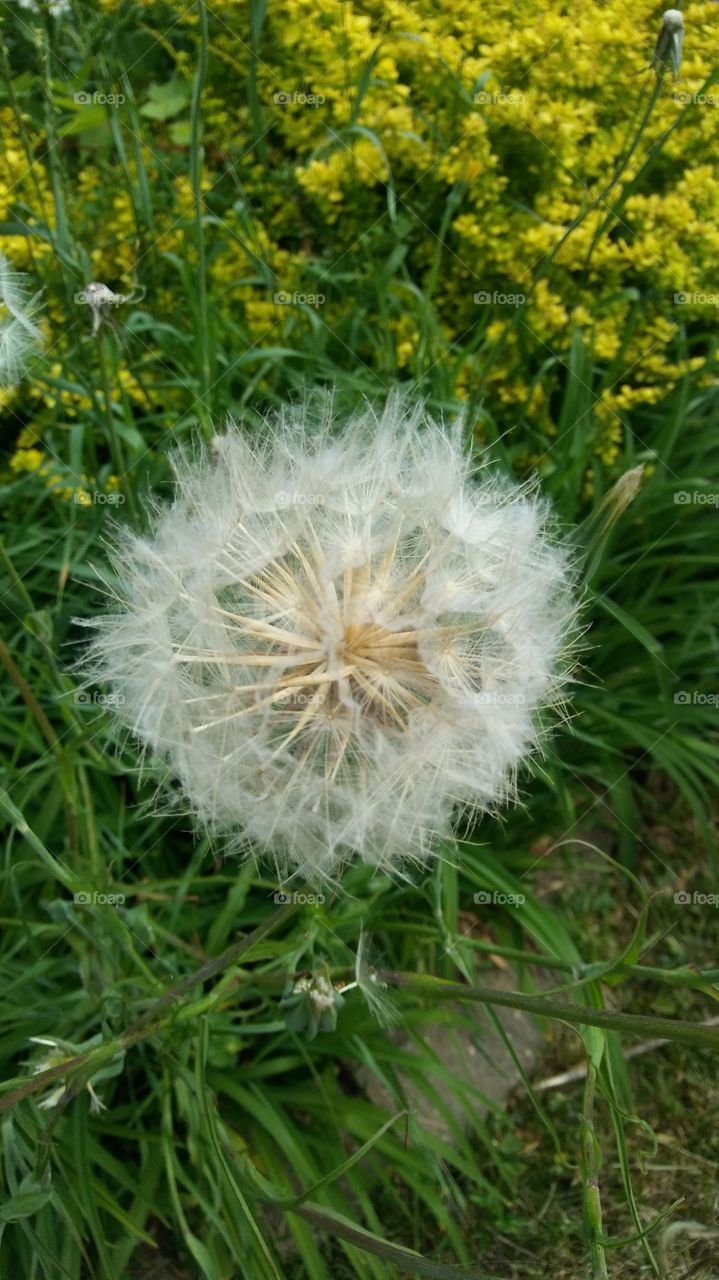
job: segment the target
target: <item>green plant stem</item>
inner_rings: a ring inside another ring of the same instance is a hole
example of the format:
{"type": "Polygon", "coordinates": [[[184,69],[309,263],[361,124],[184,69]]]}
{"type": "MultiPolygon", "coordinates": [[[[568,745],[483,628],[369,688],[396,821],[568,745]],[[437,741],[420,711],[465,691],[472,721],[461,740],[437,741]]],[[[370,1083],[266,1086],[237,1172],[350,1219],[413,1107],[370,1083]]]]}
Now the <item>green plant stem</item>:
{"type": "Polygon", "coordinates": [[[209,960],[198,969],[167,990],[138,1020],[125,1034],[130,1037],[138,1030],[154,1019],[166,1008],[195,986],[211,979],[246,956],[256,943],[264,939],[297,911],[298,905],[294,900],[281,906],[246,937],[228,947],[220,955],[209,960]]]}
{"type": "Polygon", "coordinates": [[[4,641],[0,637],[0,661],[18,690],[23,700],[36,721],[47,742],[61,761],[63,753],[60,747],[58,737],[46,715],[16,664],[4,641]]]}
{"type": "MultiPolygon", "coordinates": [[[[558,254],[567,241],[597,207],[603,204],[620,179],[633,155],[646,129],[663,84],[663,71],[657,77],[638,128],[634,135],[626,152],[620,157],[610,181],[602,190],[570,223],[559,239],[540,260],[538,268],[534,270],[523,306],[516,309],[512,319],[508,322],[491,351],[483,368],[478,395],[480,395],[488,373],[505,347],[511,333],[521,321],[526,306],[531,300],[539,284],[545,277],[558,254]]],[[[585,265],[585,272],[588,267],[591,254],[602,232],[609,225],[606,219],[592,241],[585,265]]],[[[619,203],[610,211],[608,217],[613,216],[623,206],[619,203]]]]}
{"type": "Polygon", "coordinates": [[[587,964],[579,964],[556,957],[472,938],[466,937],[461,939],[462,944],[489,955],[494,955],[528,964],[570,974],[577,980],[596,977],[600,974],[605,976],[626,975],[642,980],[659,980],[671,985],[692,987],[697,984],[719,982],[719,968],[698,968],[683,966],[673,970],[660,967],[636,964],[619,964],[608,971],[604,961],[587,964]]]}
{"type": "Polygon", "coordinates": [[[4,567],[8,575],[13,586],[22,600],[25,607],[29,613],[35,612],[35,605],[21,577],[18,573],[7,550],[1,537],[0,539],[0,562],[4,567]]]}
{"type": "Polygon", "coordinates": [[[529,996],[515,992],[510,993],[438,979],[429,975],[380,970],[377,977],[423,998],[476,1002],[518,1009],[538,1016],[558,1019],[569,1023],[616,1030],[633,1036],[644,1037],[658,1036],[672,1041],[719,1050],[719,1030],[694,1023],[662,1017],[592,1008],[543,996],[529,996]]]}
{"type": "Polygon", "coordinates": [[[80,892],[83,887],[74,873],[55,858],[28,825],[22,813],[12,801],[5,790],[0,790],[0,810],[12,825],[25,840],[56,879],[71,892],[80,892]]]}
{"type": "Polygon", "coordinates": [[[212,433],[212,418],[209,398],[213,383],[212,348],[207,290],[207,268],[203,216],[203,201],[201,184],[202,168],[202,95],[207,72],[208,48],[208,21],[205,0],[197,0],[200,19],[200,37],[197,66],[193,84],[191,108],[190,176],[193,195],[196,247],[198,257],[196,338],[198,351],[200,382],[200,390],[198,415],[205,436],[209,439],[212,433]]]}
{"type": "MultiPolygon", "coordinates": [[[[645,131],[652,113],[663,87],[664,79],[664,68],[660,67],[657,72],[655,83],[638,128],[627,150],[620,159],[610,184],[592,204],[586,212],[592,212],[597,205],[604,202],[605,198],[617,184],[634,154],[645,131]]],[[[618,205],[609,210],[603,223],[595,232],[587,254],[584,269],[586,274],[588,270],[592,254],[601,236],[608,228],[613,217],[617,215],[622,205],[618,205]]]]}
{"type": "Polygon", "coordinates": [[[138,517],[132,481],[125,462],[124,454],[118,434],[113,411],[112,386],[109,359],[109,340],[100,329],[98,345],[99,358],[103,390],[104,407],[108,430],[113,469],[122,487],[122,492],[128,504],[128,510],[133,518],[138,517]]]}
{"type": "Polygon", "coordinates": [[[605,1252],[602,1243],[603,1231],[602,1212],[599,1183],[599,1150],[594,1129],[594,1108],[597,1075],[595,1065],[589,1060],[587,1067],[587,1076],[585,1085],[581,1129],[583,1194],[585,1222],[589,1239],[589,1250],[592,1280],[608,1280],[608,1275],[605,1252]]]}
{"type": "MultiPolygon", "coordinates": [[[[586,1025],[615,1030],[637,1037],[660,1037],[666,1040],[719,1050],[719,1029],[683,1020],[590,1008],[545,997],[465,985],[425,975],[382,970],[377,972],[377,978],[422,998],[468,1001],[518,1009],[540,1017],[549,1017],[580,1026],[586,1025]]],[[[257,942],[265,938],[298,909],[294,902],[279,908],[246,937],[233,945],[170,988],[125,1032],[95,1049],[39,1074],[0,1100],[0,1113],[55,1080],[78,1071],[92,1075],[105,1060],[143,1040],[165,1031],[174,1023],[203,1016],[212,1008],[214,992],[168,1017],[157,1020],[160,1014],[193,987],[214,977],[248,954],[257,942]]],[[[284,983],[286,975],[256,975],[248,973],[240,976],[253,982],[265,979],[279,985],[284,983]]],[[[43,847],[37,848],[26,828],[18,826],[45,862],[51,857],[43,847]]],[[[62,881],[73,880],[52,860],[52,870],[62,881]]],[[[69,1082],[68,1089],[74,1093],[75,1089],[69,1082]]]]}

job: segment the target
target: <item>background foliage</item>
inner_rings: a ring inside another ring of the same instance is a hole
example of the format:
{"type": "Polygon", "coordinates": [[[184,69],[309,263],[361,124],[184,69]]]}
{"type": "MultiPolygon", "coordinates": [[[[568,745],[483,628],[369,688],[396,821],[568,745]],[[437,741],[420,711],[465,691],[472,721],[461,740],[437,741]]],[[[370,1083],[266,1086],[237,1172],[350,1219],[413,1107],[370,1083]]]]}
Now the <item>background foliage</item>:
{"type": "MultiPolygon", "coordinates": [[[[541,983],[594,1011],[603,1007],[696,1020],[712,1016],[712,906],[695,901],[678,909],[672,894],[717,892],[712,837],[718,752],[716,670],[717,9],[713,2],[689,3],[680,79],[649,68],[662,9],[640,2],[199,4],[55,0],[0,5],[0,250],[41,289],[46,346],[20,387],[1,390],[5,817],[2,966],[4,1075],[21,1087],[39,1064],[80,1051],[71,1089],[46,1109],[21,1099],[3,1114],[2,1275],[58,1277],[710,1275],[717,1153],[707,1143],[717,1049],[673,1045],[659,1065],[629,1071],[616,1032],[580,1023],[582,1040],[545,1020],[554,1066],[589,1060],[583,1105],[576,1087],[545,1106],[527,1083],[516,1114],[481,1110],[482,1078],[467,1080],[432,1053],[427,1028],[440,1023],[449,1039],[464,1025],[482,1047],[469,1006],[423,991],[391,995],[398,1029],[390,1033],[357,989],[348,992],[333,1032],[310,1041],[286,1027],[278,1004],[288,973],[323,965],[350,981],[363,928],[376,964],[478,984],[499,965],[514,964],[517,989],[541,983]],[[151,816],[152,778],[138,776],[133,744],[117,741],[99,696],[78,692],[71,673],[80,633],[71,620],[100,609],[93,567],[110,517],[142,522],[146,494],[168,492],[167,452],[233,412],[250,432],[260,411],[308,385],[333,384],[340,406],[383,395],[398,379],[449,417],[464,409],[471,443],[518,477],[537,471],[584,557],[586,646],[571,715],[524,780],[522,808],[466,833],[416,884],[394,885],[356,866],[345,881],[346,897],[286,913],[218,974],[153,1010],[163,993],[259,926],[262,933],[277,885],[188,831],[188,819],[151,816]],[[76,296],[94,279],[124,298],[93,333],[91,309],[76,296]],[[445,1121],[443,1137],[405,1113],[409,1079],[445,1121]],[[475,892],[491,888],[527,899],[521,909],[474,903],[475,892]],[[383,1084],[391,1114],[364,1093],[359,1068],[383,1084]],[[619,477],[643,465],[642,488],[628,507],[619,477]],[[124,896],[120,907],[74,901],[76,893],[124,896]],[[673,1169],[656,1155],[668,1125],[673,1169]],[[594,1183],[602,1159],[603,1226],[594,1183]]],[[[36,1097],[50,1101],[68,1075],[63,1067],[36,1097]]]]}

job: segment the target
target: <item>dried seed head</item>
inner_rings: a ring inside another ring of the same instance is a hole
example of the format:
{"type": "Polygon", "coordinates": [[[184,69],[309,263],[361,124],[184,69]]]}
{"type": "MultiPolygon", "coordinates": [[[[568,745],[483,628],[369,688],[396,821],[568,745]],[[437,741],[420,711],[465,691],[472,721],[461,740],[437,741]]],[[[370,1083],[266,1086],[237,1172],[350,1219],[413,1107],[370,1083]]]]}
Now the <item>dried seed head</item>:
{"type": "Polygon", "coordinates": [[[125,722],[180,780],[199,821],[276,858],[280,872],[296,867],[308,881],[328,880],[352,854],[393,871],[405,860],[423,861],[449,832],[452,809],[489,810],[510,798],[517,765],[536,743],[536,712],[556,699],[566,673],[560,656],[573,618],[565,555],[546,535],[547,508],[534,495],[483,473],[475,480],[458,431],[449,433],[395,396],[380,417],[360,412],[338,431],[325,401],[318,420],[310,404],[287,410],[271,421],[257,444],[233,427],[198,459],[178,459],[176,503],[158,514],[152,537],[127,536],[114,555],[122,596],[118,613],[97,622],[93,672],[112,684],[117,709],[125,722]]]}

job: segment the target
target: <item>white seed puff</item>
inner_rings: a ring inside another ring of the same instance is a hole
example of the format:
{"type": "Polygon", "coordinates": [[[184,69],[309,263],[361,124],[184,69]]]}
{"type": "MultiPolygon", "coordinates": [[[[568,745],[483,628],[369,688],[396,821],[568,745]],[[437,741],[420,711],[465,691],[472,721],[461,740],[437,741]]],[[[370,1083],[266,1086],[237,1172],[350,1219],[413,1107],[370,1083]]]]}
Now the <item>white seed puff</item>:
{"type": "Polygon", "coordinates": [[[199,824],[229,837],[229,844],[272,856],[282,873],[294,869],[309,882],[329,881],[353,854],[392,872],[408,861],[424,862],[451,831],[450,818],[457,805],[476,813],[496,808],[512,795],[517,765],[537,744],[537,711],[556,701],[564,681],[566,644],[574,615],[566,554],[547,534],[547,507],[531,489],[516,487],[470,462],[458,426],[449,432],[395,394],[379,415],[366,408],[344,423],[335,422],[330,399],[281,410],[254,436],[232,426],[199,456],[178,455],[174,505],[156,511],[152,536],[120,535],[113,553],[119,608],[94,623],[90,671],[110,685],[117,714],[180,783],[199,824]]]}

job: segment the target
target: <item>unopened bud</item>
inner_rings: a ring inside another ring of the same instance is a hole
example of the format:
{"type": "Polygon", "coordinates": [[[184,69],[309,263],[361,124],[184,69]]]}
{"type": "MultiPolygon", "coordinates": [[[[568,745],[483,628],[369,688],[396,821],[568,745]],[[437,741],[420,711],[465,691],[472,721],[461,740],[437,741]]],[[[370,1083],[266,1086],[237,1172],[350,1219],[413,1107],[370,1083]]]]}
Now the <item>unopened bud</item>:
{"type": "Polygon", "coordinates": [[[682,56],[684,25],[684,18],[682,12],[676,9],[669,9],[664,12],[662,19],[662,24],[653,57],[653,65],[658,71],[668,63],[671,67],[675,76],[678,74],[682,56]]]}
{"type": "Polygon", "coordinates": [[[609,517],[611,523],[622,515],[634,499],[641,486],[645,466],[639,465],[623,474],[616,482],[607,496],[606,501],[609,512],[609,517]]]}

